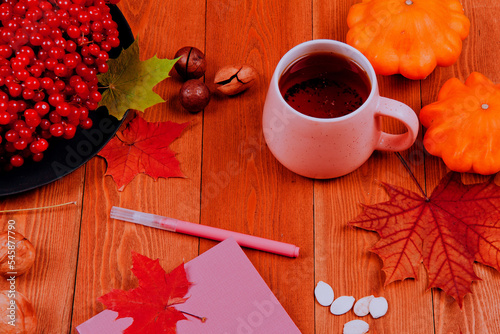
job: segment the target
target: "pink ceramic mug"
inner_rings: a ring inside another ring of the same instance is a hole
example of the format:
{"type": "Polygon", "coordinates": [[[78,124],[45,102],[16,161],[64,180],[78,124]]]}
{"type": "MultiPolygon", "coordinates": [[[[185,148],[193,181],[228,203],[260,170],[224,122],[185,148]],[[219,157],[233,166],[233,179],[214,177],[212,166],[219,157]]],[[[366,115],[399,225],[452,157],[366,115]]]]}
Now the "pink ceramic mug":
{"type": "Polygon", "coordinates": [[[414,111],[406,105],[397,101],[380,96],[375,72],[369,61],[359,51],[344,43],[332,40],[312,40],[296,46],[286,53],[278,64],[271,80],[263,111],[263,133],[268,146],[273,154],[284,166],[297,174],[312,178],[321,179],[340,177],[355,170],[368,160],[374,150],[393,151],[402,151],[412,146],[418,133],[419,121],[414,111]],[[352,113],[341,117],[324,119],[307,116],[297,111],[287,104],[280,92],[279,79],[289,66],[304,56],[316,52],[332,52],[343,55],[356,63],[367,72],[371,85],[371,92],[362,106],[352,113]],[[407,132],[395,135],[381,131],[381,116],[388,116],[399,120],[406,126],[407,132]]]}

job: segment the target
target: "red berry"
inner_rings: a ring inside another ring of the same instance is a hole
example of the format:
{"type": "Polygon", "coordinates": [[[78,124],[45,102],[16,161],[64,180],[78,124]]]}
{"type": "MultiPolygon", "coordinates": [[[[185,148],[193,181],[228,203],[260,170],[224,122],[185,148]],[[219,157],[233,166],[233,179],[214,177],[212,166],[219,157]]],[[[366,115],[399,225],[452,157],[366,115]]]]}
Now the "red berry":
{"type": "Polygon", "coordinates": [[[32,160],[36,162],[38,162],[42,160],[44,155],[42,154],[44,153],[34,153],[32,156],[32,160]]]}
{"type": "Polygon", "coordinates": [[[64,117],[68,116],[70,114],[71,108],[69,104],[65,102],[61,103],[56,106],[56,112],[60,115],[64,117]]]}
{"type": "Polygon", "coordinates": [[[64,96],[61,94],[51,94],[48,99],[48,103],[53,106],[57,106],[59,104],[64,102],[64,96]]]}
{"type": "Polygon", "coordinates": [[[62,120],[61,116],[55,111],[53,111],[49,113],[49,121],[52,123],[60,123],[62,120]]]}
{"type": "Polygon", "coordinates": [[[21,85],[20,85],[16,83],[12,83],[7,87],[10,95],[13,97],[19,97],[22,93],[22,89],[21,85]]]}
{"type": "Polygon", "coordinates": [[[9,169],[23,165],[25,158],[30,157],[34,161],[40,161],[51,137],[74,138],[78,127],[88,130],[92,125],[92,121],[89,117],[89,110],[95,110],[102,98],[101,94],[98,90],[98,74],[108,72],[109,51],[120,44],[117,24],[113,21],[108,4],[118,3],[118,0],[5,0],[0,2],[0,162],[2,169],[9,169]]]}
{"type": "Polygon", "coordinates": [[[27,146],[28,144],[26,140],[22,139],[18,140],[19,141],[14,142],[14,147],[15,149],[20,151],[24,150],[27,146]]]}
{"type": "Polygon", "coordinates": [[[19,167],[23,165],[24,164],[24,160],[22,156],[18,155],[15,155],[11,157],[10,161],[11,165],[15,167],[19,167]]]}
{"type": "Polygon", "coordinates": [[[35,142],[35,146],[38,152],[42,152],[46,150],[48,147],[48,143],[46,139],[41,138],[35,142]]]}
{"type": "Polygon", "coordinates": [[[92,120],[89,118],[85,119],[80,121],[80,126],[84,129],[90,129],[92,126],[92,120]]]}
{"type": "Polygon", "coordinates": [[[51,79],[47,77],[40,79],[41,84],[41,88],[45,89],[49,89],[49,88],[53,87],[54,83],[55,82],[51,79]]]}
{"type": "Polygon", "coordinates": [[[10,120],[10,114],[8,112],[4,111],[0,111],[0,125],[4,125],[9,124],[10,120]]]}
{"type": "Polygon", "coordinates": [[[74,137],[76,132],[76,126],[72,124],[68,124],[65,129],[64,131],[63,138],[68,139],[70,139],[74,137]]]}
{"type": "Polygon", "coordinates": [[[25,127],[24,127],[18,131],[20,138],[25,139],[30,139],[32,136],[32,132],[29,128],[25,127]]]}
{"type": "Polygon", "coordinates": [[[64,125],[61,123],[58,123],[51,125],[49,129],[51,135],[55,137],[59,137],[63,135],[64,133],[64,125]]]}
{"type": "Polygon", "coordinates": [[[39,101],[41,102],[37,102],[34,106],[34,108],[39,115],[42,116],[46,115],[49,112],[50,108],[49,104],[47,102],[39,101]]]}
{"type": "Polygon", "coordinates": [[[39,125],[41,121],[41,119],[37,114],[36,116],[32,118],[26,119],[26,124],[31,127],[35,127],[39,125]]]}

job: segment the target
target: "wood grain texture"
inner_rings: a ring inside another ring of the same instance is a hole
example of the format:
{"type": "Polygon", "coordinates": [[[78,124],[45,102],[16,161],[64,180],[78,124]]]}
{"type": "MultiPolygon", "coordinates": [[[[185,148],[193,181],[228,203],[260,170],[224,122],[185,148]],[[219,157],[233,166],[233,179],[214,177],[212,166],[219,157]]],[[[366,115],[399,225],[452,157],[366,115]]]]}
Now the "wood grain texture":
{"type": "MultiPolygon", "coordinates": [[[[0,231],[7,230],[9,220],[14,220],[16,230],[30,240],[35,248],[36,254],[34,266],[24,275],[17,278],[15,283],[16,290],[24,294],[33,304],[39,322],[38,333],[66,333],[71,326],[71,312],[73,305],[74,288],[78,250],[77,240],[79,236],[84,174],[85,166],[60,180],[32,191],[2,199],[0,203],[0,210],[9,210],[40,207],[60,204],[73,201],[77,204],[51,209],[0,214],[0,231]]],[[[9,289],[10,285],[3,278],[0,282],[0,289],[9,289]]]]}
{"type": "MultiPolygon", "coordinates": [[[[471,21],[471,29],[468,37],[463,44],[463,51],[457,63],[449,68],[439,68],[426,80],[422,81],[422,104],[425,105],[436,100],[439,90],[446,80],[456,77],[463,81],[474,71],[481,72],[496,83],[500,83],[500,65],[496,60],[500,43],[500,36],[494,31],[500,15],[500,6],[497,1],[487,0],[479,2],[467,0],[462,2],[467,16],[471,21]]],[[[499,297],[500,279],[499,273],[481,264],[475,264],[474,270],[482,280],[472,284],[473,293],[466,296],[464,300],[464,305],[461,310],[455,301],[438,290],[433,291],[435,326],[435,334],[461,333],[466,334],[491,334],[500,332],[500,301],[499,297]]],[[[436,186],[443,175],[448,171],[440,159],[429,157],[426,161],[426,180],[428,188],[432,189],[436,186]]],[[[481,182],[485,179],[469,174],[463,174],[463,180],[467,183],[481,182]]]]}
{"type": "MultiPolygon", "coordinates": [[[[301,256],[294,260],[270,254],[249,250],[245,251],[266,282],[303,333],[314,333],[313,301],[310,297],[314,287],[313,278],[313,202],[312,181],[293,174],[280,165],[270,153],[263,138],[261,120],[267,85],[281,56],[290,48],[312,38],[311,4],[306,1],[294,0],[285,2],[241,0],[220,0],[207,2],[207,58],[209,62],[206,79],[211,84],[217,69],[226,65],[244,63],[252,65],[260,75],[258,84],[243,94],[231,98],[215,95],[213,100],[205,111],[203,145],[202,195],[202,223],[263,237],[297,244],[301,249],[301,256]]],[[[203,240],[200,247],[202,251],[214,244],[203,240]]]]}
{"type": "MultiPolygon", "coordinates": [[[[155,91],[168,101],[146,110],[144,117],[148,122],[159,121],[190,122],[190,126],[182,134],[171,146],[181,163],[181,169],[187,178],[160,179],[156,182],[147,175],[138,175],[122,192],[118,192],[115,184],[109,176],[104,177],[106,165],[103,159],[97,157],[88,163],[80,240],[78,268],[73,317],[73,328],[104,309],[104,306],[95,299],[115,288],[128,289],[136,286],[137,282],[131,273],[131,251],[133,250],[154,259],[159,258],[164,269],[169,271],[184,261],[188,261],[198,255],[198,240],[199,239],[109,219],[110,208],[114,205],[145,212],[153,213],[193,222],[200,222],[199,207],[201,153],[202,115],[194,116],[182,109],[176,97],[182,83],[176,76],[162,82],[155,87],[155,91]]],[[[119,6],[135,34],[140,36],[141,59],[147,59],[156,54],[160,58],[173,58],[177,49],[187,45],[192,45],[203,49],[205,41],[205,5],[203,1],[173,2],[152,1],[148,2],[122,1],[119,6]],[[175,17],[183,17],[176,21],[175,17]]]]}
{"type": "MultiPolygon", "coordinates": [[[[382,262],[376,255],[368,251],[378,239],[377,234],[348,227],[346,223],[356,217],[362,210],[359,204],[371,204],[386,201],[388,196],[380,186],[380,181],[406,187],[418,193],[418,189],[394,153],[375,152],[369,160],[358,170],[344,177],[335,180],[315,182],[315,264],[316,283],[320,280],[331,283],[336,296],[349,295],[358,299],[368,295],[383,296],[389,301],[390,309],[387,315],[379,319],[368,317],[362,318],[370,324],[370,332],[411,334],[416,333],[433,333],[432,295],[425,293],[426,280],[425,271],[420,269],[418,280],[407,280],[390,284],[384,288],[385,277],[381,270],[382,262]]],[[[349,8],[358,1],[340,1],[336,2],[318,0],[314,2],[314,38],[327,38],[344,41],[348,30],[346,20],[349,8]]],[[[385,77],[377,76],[381,95],[398,100],[405,103],[418,112],[420,108],[420,83],[408,80],[400,76],[385,77]]],[[[351,312],[341,316],[333,316],[328,309],[316,303],[316,333],[341,333],[344,323],[359,318],[351,312]]],[[[425,182],[421,135],[414,146],[402,154],[413,170],[418,179],[425,182]]],[[[383,130],[392,133],[400,133],[403,127],[396,120],[384,119],[383,130]]]]}
{"type": "MultiPolygon", "coordinates": [[[[146,175],[139,175],[120,193],[110,176],[105,176],[106,165],[103,159],[95,158],[77,171],[54,183],[23,194],[0,199],[0,210],[43,206],[73,201],[78,204],[49,210],[0,214],[0,230],[5,230],[9,219],[15,219],[17,229],[32,241],[37,250],[37,261],[28,273],[17,280],[17,286],[33,303],[39,318],[38,333],[75,333],[75,327],[103,309],[97,298],[115,288],[128,290],[138,284],[130,271],[132,249],[159,261],[167,271],[213,246],[214,242],[111,220],[108,213],[113,205],[149,212],[296,244],[302,248],[299,258],[291,259],[248,249],[245,252],[303,334],[341,334],[344,322],[358,318],[352,312],[336,317],[314,300],[313,289],[319,280],[331,283],[337,296],[350,295],[359,298],[371,294],[385,296],[389,302],[389,313],[381,319],[364,318],[371,326],[370,334],[500,334],[500,272],[476,263],[475,272],[484,280],[472,283],[473,294],[466,296],[463,308],[439,290],[427,291],[427,275],[422,265],[417,279],[393,283],[385,287],[381,260],[368,250],[378,239],[377,234],[346,226],[361,210],[360,203],[372,204],[389,199],[379,182],[387,182],[418,192],[418,188],[394,153],[377,152],[358,170],[344,177],[332,180],[314,181],[293,174],[276,161],[266,146],[262,133],[261,117],[268,83],[281,56],[292,47],[310,39],[327,38],[344,41],[348,30],[346,19],[349,8],[361,0],[294,0],[286,1],[242,0],[143,0],[122,0],[119,5],[134,33],[140,40],[141,60],[156,55],[161,58],[173,58],[176,50],[184,46],[194,46],[205,51],[208,64],[205,82],[214,93],[213,78],[218,68],[228,64],[247,63],[255,67],[260,76],[258,84],[242,95],[229,98],[215,93],[205,111],[196,115],[188,114],[180,105],[177,97],[182,81],[173,70],[171,78],[158,84],[154,90],[168,101],[149,109],[143,116],[148,121],[190,122],[190,127],[171,145],[187,178],[161,179],[156,182],[146,175]]],[[[500,4],[495,0],[463,0],[466,14],[472,21],[470,36],[465,40],[460,60],[452,67],[436,69],[426,80],[412,81],[399,76],[378,77],[381,95],[404,102],[418,113],[423,106],[436,100],[440,88],[451,76],[465,80],[472,71],[478,71],[500,84],[500,63],[496,61],[500,43],[497,27],[500,19],[500,4]]],[[[402,154],[428,195],[448,171],[440,159],[429,155],[423,148],[423,130],[413,147],[402,154]]],[[[384,131],[399,133],[404,128],[396,120],[383,119],[384,131]]],[[[484,178],[473,175],[463,175],[465,183],[482,182],[484,178]]],[[[0,289],[9,287],[1,279],[0,289]]]]}

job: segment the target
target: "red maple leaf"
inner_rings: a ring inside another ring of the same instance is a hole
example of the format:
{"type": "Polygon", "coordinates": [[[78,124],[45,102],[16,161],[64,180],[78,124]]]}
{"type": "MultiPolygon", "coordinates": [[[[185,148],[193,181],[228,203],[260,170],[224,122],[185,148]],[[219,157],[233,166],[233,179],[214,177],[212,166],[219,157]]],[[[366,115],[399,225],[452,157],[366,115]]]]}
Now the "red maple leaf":
{"type": "Polygon", "coordinates": [[[471,292],[470,288],[472,281],[481,279],[475,274],[473,267],[474,260],[500,270],[500,187],[495,185],[493,177],[487,182],[471,185],[463,185],[459,173],[450,173],[443,178],[430,197],[426,198],[405,189],[387,184],[383,184],[390,197],[389,201],[365,207],[364,212],[348,224],[376,232],[382,237],[370,250],[380,256],[384,263],[383,270],[386,275],[386,285],[394,281],[417,277],[418,266],[423,262],[429,276],[429,288],[440,288],[455,299],[462,306],[464,296],[471,292]]]}
{"type": "Polygon", "coordinates": [[[147,122],[137,114],[134,119],[128,123],[125,129],[117,133],[105,147],[99,152],[99,156],[105,158],[108,166],[106,175],[111,175],[118,187],[118,191],[122,191],[127,184],[132,181],[135,176],[141,172],[153,177],[156,181],[158,177],[185,177],[180,169],[178,160],[175,157],[175,153],[168,147],[181,133],[189,123],[180,124],[172,122],[147,122]]]}
{"type": "Polygon", "coordinates": [[[159,259],[153,260],[136,252],[132,252],[133,265],[132,270],[133,274],[138,278],[139,284],[137,288],[126,291],[116,289],[98,298],[106,307],[118,313],[118,318],[133,317],[133,323],[124,332],[124,334],[147,333],[176,333],[176,325],[177,321],[187,319],[182,312],[174,308],[174,305],[183,303],[188,299],[183,297],[186,295],[191,284],[187,279],[183,263],[168,274],[160,267],[159,259]]]}

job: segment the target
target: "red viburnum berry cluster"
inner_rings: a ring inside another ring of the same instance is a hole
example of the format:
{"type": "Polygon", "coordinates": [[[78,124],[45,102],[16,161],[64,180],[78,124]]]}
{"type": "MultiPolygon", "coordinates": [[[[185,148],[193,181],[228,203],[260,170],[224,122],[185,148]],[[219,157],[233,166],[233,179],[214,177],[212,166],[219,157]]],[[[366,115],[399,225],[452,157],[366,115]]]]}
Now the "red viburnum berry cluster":
{"type": "Polygon", "coordinates": [[[73,138],[78,126],[86,130],[92,126],[92,121],[89,117],[89,112],[96,109],[101,98],[97,75],[108,71],[108,52],[119,44],[117,25],[113,20],[107,3],[116,4],[118,0],[0,0],[0,167],[6,170],[23,165],[25,159],[30,158],[35,161],[40,161],[49,144],[47,139],[54,137],[73,138]]]}

